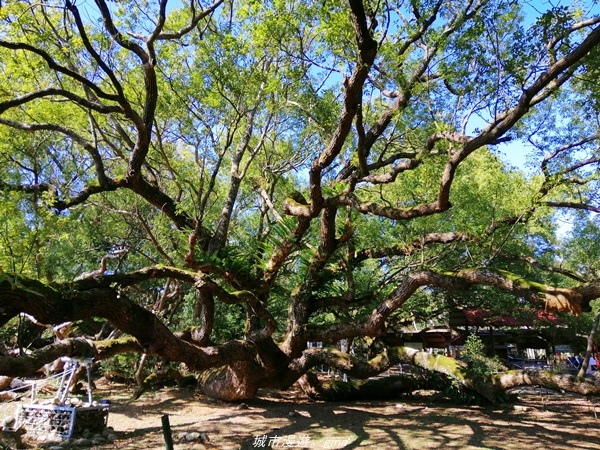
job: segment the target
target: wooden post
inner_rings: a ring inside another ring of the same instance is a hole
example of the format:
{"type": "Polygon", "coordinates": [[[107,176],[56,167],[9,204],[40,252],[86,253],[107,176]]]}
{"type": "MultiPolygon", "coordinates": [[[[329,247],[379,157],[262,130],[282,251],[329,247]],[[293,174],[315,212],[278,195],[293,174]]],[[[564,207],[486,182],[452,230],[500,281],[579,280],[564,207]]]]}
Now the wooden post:
{"type": "Polygon", "coordinates": [[[161,419],[162,425],[162,429],[165,442],[165,446],[166,450],[174,450],[173,442],[172,438],[170,425],[169,421],[169,417],[167,414],[163,415],[161,419]]]}

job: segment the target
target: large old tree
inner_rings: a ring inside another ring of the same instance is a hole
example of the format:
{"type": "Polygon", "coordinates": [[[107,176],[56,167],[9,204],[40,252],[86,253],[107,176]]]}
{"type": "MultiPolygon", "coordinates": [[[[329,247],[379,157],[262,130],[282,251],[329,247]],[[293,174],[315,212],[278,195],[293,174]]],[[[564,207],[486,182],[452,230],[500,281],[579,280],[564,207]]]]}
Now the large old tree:
{"type": "MultiPolygon", "coordinates": [[[[597,250],[598,174],[598,87],[600,18],[583,9],[524,10],[513,0],[333,1],[252,1],[80,0],[2,1],[0,10],[0,317],[8,347],[0,359],[0,374],[27,375],[61,355],[94,354],[99,360],[121,352],[136,352],[180,363],[199,374],[206,393],[227,400],[252,397],[260,387],[286,388],[301,378],[306,386],[315,380],[303,376],[315,365],[328,364],[358,378],[366,378],[402,361],[440,369],[427,355],[378,345],[371,360],[334,350],[339,341],[378,337],[409,322],[438,318],[450,309],[467,306],[502,309],[538,308],[577,315],[591,310],[591,302],[600,296],[597,250]],[[47,327],[68,323],[80,334],[59,333],[54,342],[26,338],[37,330],[25,317],[47,327]],[[526,168],[511,168],[498,156],[506,149],[529,157],[526,168]],[[576,220],[570,234],[556,234],[560,218],[576,220]],[[306,349],[310,341],[325,342],[324,348],[306,349]]],[[[483,386],[480,379],[462,381],[492,399],[490,391],[533,380],[513,372],[483,386]]],[[[564,388],[560,377],[538,375],[535,381],[564,388]]],[[[600,388],[590,381],[578,390],[596,393],[600,388]]],[[[447,362],[445,370],[457,376],[457,368],[447,362]]]]}

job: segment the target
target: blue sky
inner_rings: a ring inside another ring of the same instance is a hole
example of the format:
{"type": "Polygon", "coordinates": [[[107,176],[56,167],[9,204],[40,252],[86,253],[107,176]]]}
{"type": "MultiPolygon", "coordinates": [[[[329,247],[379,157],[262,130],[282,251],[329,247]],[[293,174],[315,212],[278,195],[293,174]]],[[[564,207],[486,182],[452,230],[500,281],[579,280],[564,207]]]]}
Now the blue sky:
{"type": "MultiPolygon", "coordinates": [[[[555,1],[543,0],[522,1],[526,19],[526,24],[531,24],[543,13],[554,7],[579,5],[583,11],[584,16],[588,17],[593,16],[600,15],[600,6],[598,0],[569,1],[553,0],[555,1]]],[[[517,140],[498,145],[496,149],[499,155],[503,160],[527,173],[532,173],[533,167],[531,166],[527,167],[527,162],[532,162],[532,155],[533,147],[528,142],[520,140],[517,140]]]]}

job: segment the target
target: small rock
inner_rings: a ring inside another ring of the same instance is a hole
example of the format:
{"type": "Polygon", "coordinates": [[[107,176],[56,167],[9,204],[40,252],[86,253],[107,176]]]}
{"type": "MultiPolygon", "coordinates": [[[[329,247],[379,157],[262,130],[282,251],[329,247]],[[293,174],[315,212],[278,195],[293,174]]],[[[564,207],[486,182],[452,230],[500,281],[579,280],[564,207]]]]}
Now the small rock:
{"type": "Polygon", "coordinates": [[[515,411],[522,412],[526,412],[530,410],[530,408],[526,406],[518,405],[514,405],[513,408],[515,411]]]}
{"type": "Polygon", "coordinates": [[[87,439],[89,439],[92,435],[91,431],[88,429],[84,429],[82,433],[81,432],[81,437],[87,439]]]}
{"type": "Polygon", "coordinates": [[[13,378],[12,377],[4,376],[0,376],[0,390],[2,390],[2,391],[10,388],[11,383],[13,380],[13,378]]]}
{"type": "Polygon", "coordinates": [[[245,410],[249,409],[248,405],[244,403],[240,403],[237,408],[239,410],[245,410]]]}
{"type": "Polygon", "coordinates": [[[299,415],[298,413],[294,411],[290,411],[288,414],[288,417],[293,418],[298,417],[299,415]]]}
{"type": "Polygon", "coordinates": [[[80,447],[90,447],[92,446],[92,442],[90,439],[82,438],[81,439],[77,439],[74,443],[75,446],[80,447]]]}
{"type": "Polygon", "coordinates": [[[4,418],[2,422],[3,427],[6,428],[13,428],[16,422],[16,421],[15,417],[11,416],[7,416],[9,417],[4,418]]]}
{"type": "Polygon", "coordinates": [[[110,443],[114,442],[116,439],[116,435],[114,434],[110,434],[106,436],[106,441],[110,443]]]}
{"type": "Polygon", "coordinates": [[[106,440],[103,438],[92,438],[91,441],[93,445],[102,445],[106,443],[106,440]]]}
{"type": "Polygon", "coordinates": [[[51,450],[64,450],[64,447],[60,446],[52,446],[48,449],[51,450]]]}
{"type": "Polygon", "coordinates": [[[405,405],[401,404],[397,404],[394,406],[398,409],[402,409],[405,408],[405,405]]]}
{"type": "Polygon", "coordinates": [[[200,433],[196,432],[190,432],[185,434],[185,440],[189,442],[198,440],[200,437],[200,433]]]}
{"type": "Polygon", "coordinates": [[[210,439],[207,433],[201,433],[200,436],[200,440],[205,443],[208,442],[210,442],[210,439]]]}
{"type": "Polygon", "coordinates": [[[187,432],[180,432],[175,435],[175,440],[180,441],[186,440],[185,439],[187,432]]]}
{"type": "Polygon", "coordinates": [[[27,385],[23,380],[16,378],[11,381],[10,386],[11,389],[15,390],[15,389],[27,387],[27,385]]]}

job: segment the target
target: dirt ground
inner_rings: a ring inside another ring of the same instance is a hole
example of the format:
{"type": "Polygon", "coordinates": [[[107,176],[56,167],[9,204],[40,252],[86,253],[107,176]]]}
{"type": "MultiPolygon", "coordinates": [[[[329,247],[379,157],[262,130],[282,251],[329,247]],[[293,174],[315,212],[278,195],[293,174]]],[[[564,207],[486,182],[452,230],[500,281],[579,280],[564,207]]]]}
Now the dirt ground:
{"type": "MultiPolygon", "coordinates": [[[[116,439],[114,443],[90,448],[97,449],[165,449],[161,425],[163,416],[168,414],[176,449],[237,449],[280,448],[345,449],[362,448],[419,450],[424,449],[568,449],[572,450],[600,448],[599,418],[600,406],[583,397],[566,394],[556,394],[536,389],[524,389],[519,392],[520,401],[514,409],[482,407],[464,407],[435,403],[426,395],[387,401],[324,403],[298,399],[296,392],[284,393],[261,392],[259,397],[241,404],[230,404],[213,401],[188,389],[166,388],[143,395],[140,399],[131,400],[133,389],[100,382],[94,396],[98,399],[109,399],[111,403],[108,425],[114,428],[116,439]],[[182,435],[193,432],[204,433],[205,442],[187,442],[182,435]]],[[[17,407],[14,402],[1,404],[0,416],[4,416],[17,407]]],[[[32,449],[36,446],[26,439],[32,449]]]]}

